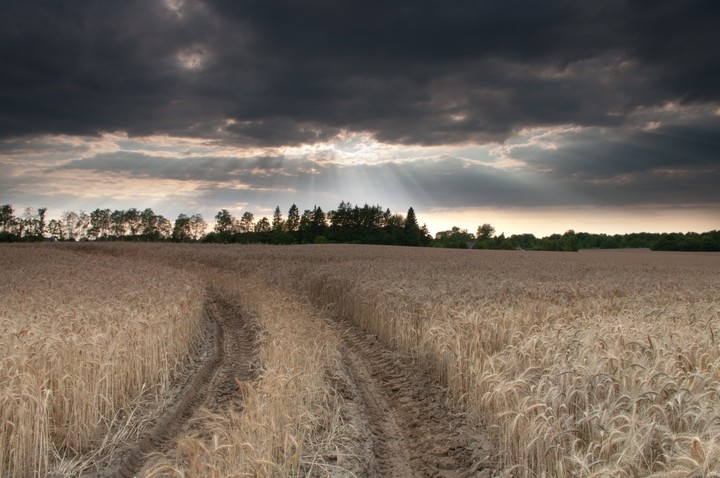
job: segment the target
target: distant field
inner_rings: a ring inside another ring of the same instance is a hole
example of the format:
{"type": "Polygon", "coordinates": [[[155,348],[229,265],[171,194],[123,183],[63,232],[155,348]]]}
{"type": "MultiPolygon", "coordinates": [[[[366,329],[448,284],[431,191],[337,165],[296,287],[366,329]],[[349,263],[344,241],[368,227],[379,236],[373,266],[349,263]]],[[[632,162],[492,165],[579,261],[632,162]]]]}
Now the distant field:
{"type": "MultiPolygon", "coordinates": [[[[418,364],[445,387],[447,400],[467,412],[467,423],[490,431],[497,449],[497,473],[513,476],[710,476],[720,469],[720,260],[720,253],[661,253],[629,250],[568,253],[419,249],[394,247],[338,245],[308,246],[246,246],[142,244],[80,244],[67,247],[94,255],[71,254],[63,248],[41,249],[47,269],[62,270],[54,276],[83,285],[51,297],[80,297],[96,293],[86,285],[96,279],[76,279],[77,265],[109,253],[135,274],[139,268],[165,274],[167,265],[188,270],[223,293],[246,303],[257,314],[261,332],[261,365],[274,347],[312,351],[312,328],[322,330],[327,343],[344,339],[296,302],[305,296],[330,325],[337,318],[350,320],[418,364]],[[283,336],[282,321],[296,320],[301,343],[277,342],[272,338],[283,336]],[[264,300],[277,305],[271,312],[264,300]]],[[[284,470],[301,470],[302,437],[284,438],[298,454],[282,454],[256,460],[260,462],[291,460],[284,470]]],[[[343,363],[334,346],[326,355],[333,363],[312,363],[320,378],[343,363]]],[[[2,288],[3,296],[29,300],[36,288],[2,288]]],[[[0,308],[0,319],[10,326],[16,317],[24,317],[21,327],[34,315],[0,308]]],[[[148,302],[146,290],[122,303],[133,312],[148,302]]],[[[4,350],[23,350],[28,336],[15,333],[12,347],[4,350]]],[[[17,264],[2,272],[7,277],[21,277],[24,266],[17,264]]],[[[60,314],[56,327],[72,328],[72,315],[60,314]]],[[[284,354],[274,354],[278,369],[298,370],[300,359],[289,368],[281,363],[284,354]]],[[[58,337],[51,327],[37,333],[39,337],[58,337]]],[[[183,296],[183,291],[161,287],[165,295],[183,296]]],[[[199,455],[209,468],[214,458],[206,451],[199,455]]],[[[218,414],[216,423],[235,427],[228,418],[218,414]]],[[[102,286],[120,289],[125,286],[105,280],[102,286]]],[[[177,477],[185,465],[171,462],[177,477]]],[[[84,331],[101,329],[101,325],[89,322],[84,331]]],[[[196,434],[193,443],[202,443],[203,432],[196,434]]],[[[270,383],[265,371],[258,383],[270,383]]],[[[226,438],[248,443],[248,437],[226,438]]],[[[286,418],[289,407],[276,412],[286,418]]],[[[195,448],[211,449],[209,442],[195,448]]],[[[222,441],[212,445],[223,451],[222,441]]],[[[308,406],[317,413],[317,402],[308,406]]],[[[45,288],[59,287],[55,281],[45,288]]]]}

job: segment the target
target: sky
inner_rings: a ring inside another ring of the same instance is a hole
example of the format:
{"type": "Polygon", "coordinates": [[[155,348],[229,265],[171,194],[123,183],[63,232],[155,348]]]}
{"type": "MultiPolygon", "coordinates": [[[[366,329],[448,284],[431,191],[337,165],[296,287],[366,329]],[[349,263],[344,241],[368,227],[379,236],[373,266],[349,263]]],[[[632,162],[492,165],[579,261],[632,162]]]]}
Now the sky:
{"type": "Polygon", "coordinates": [[[332,210],[342,201],[380,206],[405,214],[410,206],[433,233],[456,226],[474,232],[480,224],[491,223],[499,233],[548,235],[569,230],[602,233],[710,231],[720,227],[720,2],[713,0],[466,0],[340,0],[66,0],[0,1],[0,204],[12,204],[17,213],[26,207],[47,207],[49,218],[70,210],[148,208],[172,220],[179,214],[201,214],[210,222],[219,209],[271,217],[275,207],[332,210]]]}

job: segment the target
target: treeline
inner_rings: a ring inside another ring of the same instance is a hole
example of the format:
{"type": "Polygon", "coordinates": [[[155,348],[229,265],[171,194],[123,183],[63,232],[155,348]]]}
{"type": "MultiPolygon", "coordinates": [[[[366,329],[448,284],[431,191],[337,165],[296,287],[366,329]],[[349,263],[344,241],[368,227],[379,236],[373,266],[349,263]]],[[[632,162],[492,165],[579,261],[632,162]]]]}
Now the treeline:
{"type": "Polygon", "coordinates": [[[212,231],[206,233],[208,225],[200,214],[191,215],[180,214],[173,223],[149,208],[140,211],[134,208],[123,210],[97,209],[89,213],[68,211],[63,213],[60,218],[46,221],[47,208],[28,208],[17,217],[11,205],[0,206],[0,241],[78,241],[97,240],[197,242],[295,244],[339,242],[351,243],[428,246],[432,240],[425,225],[419,226],[413,208],[409,209],[405,217],[378,206],[353,206],[343,201],[337,209],[326,213],[319,207],[301,212],[294,203],[284,217],[278,205],[272,218],[263,217],[257,221],[253,213],[247,212],[237,219],[225,208],[215,215],[215,225],[212,231]]]}
{"type": "Polygon", "coordinates": [[[555,251],[575,251],[583,249],[647,248],[658,251],[720,251],[720,231],[715,230],[702,233],[635,233],[620,235],[595,234],[570,230],[562,234],[555,234],[540,238],[530,234],[523,234],[507,236],[501,234],[496,236],[494,228],[487,223],[478,228],[477,234],[470,233],[466,230],[457,228],[436,234],[433,246],[441,247],[514,250],[512,249],[555,251]]]}
{"type": "Polygon", "coordinates": [[[47,208],[26,208],[21,215],[16,216],[12,206],[7,204],[0,206],[0,241],[7,242],[23,241],[27,242],[48,240],[61,241],[109,240],[142,241],[169,241],[182,242],[197,241],[204,236],[207,225],[200,213],[190,216],[181,213],[173,223],[161,215],[157,215],[150,207],[141,211],[134,208],[124,210],[96,209],[90,213],[69,211],[63,212],[59,219],[46,220],[47,208]]]}
{"type": "Polygon", "coordinates": [[[271,219],[265,216],[257,220],[252,212],[245,212],[237,219],[225,208],[216,213],[214,228],[208,232],[208,224],[200,214],[181,214],[172,222],[148,208],[141,210],[133,208],[126,210],[94,209],[91,213],[66,211],[57,219],[46,220],[46,208],[27,208],[17,216],[11,205],[0,205],[0,241],[75,241],[98,240],[243,243],[294,244],[323,243],[350,243],[441,247],[445,248],[565,251],[584,249],[645,248],[662,251],[720,251],[720,230],[701,233],[636,233],[621,235],[595,234],[571,231],[539,238],[531,234],[497,235],[494,227],[487,223],[480,225],[475,233],[457,227],[437,233],[434,238],[430,236],[425,225],[420,226],[413,208],[409,208],[406,215],[392,212],[379,206],[359,206],[343,201],[336,209],[326,212],[317,206],[301,212],[294,203],[285,216],[277,206],[271,219]]]}
{"type": "Polygon", "coordinates": [[[429,246],[432,240],[425,225],[419,226],[414,210],[411,206],[405,216],[377,206],[365,205],[361,207],[342,201],[337,209],[326,212],[319,206],[301,212],[294,203],[285,217],[277,206],[271,219],[264,217],[257,221],[252,213],[246,211],[238,220],[224,208],[215,216],[216,224],[214,229],[202,239],[207,242],[240,243],[299,244],[316,243],[351,243],[420,246],[429,246]]]}

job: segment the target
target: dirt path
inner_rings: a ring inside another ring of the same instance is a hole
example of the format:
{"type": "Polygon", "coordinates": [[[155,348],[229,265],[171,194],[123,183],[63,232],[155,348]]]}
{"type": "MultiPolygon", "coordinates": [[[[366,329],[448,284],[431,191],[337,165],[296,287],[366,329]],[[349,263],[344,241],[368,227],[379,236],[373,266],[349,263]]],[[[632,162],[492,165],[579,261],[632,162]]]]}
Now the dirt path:
{"type": "Polygon", "coordinates": [[[256,355],[253,323],[239,307],[216,293],[210,292],[205,307],[208,318],[214,326],[214,347],[205,360],[179,391],[175,404],[163,413],[152,427],[143,434],[138,441],[125,452],[120,465],[105,475],[115,478],[131,478],[141,471],[149,454],[166,450],[173,442],[175,438],[185,427],[188,421],[199,407],[204,406],[212,410],[223,406],[233,399],[239,401],[240,397],[236,380],[247,381],[255,378],[256,355]]]}
{"type": "MultiPolygon", "coordinates": [[[[485,433],[469,426],[463,414],[453,411],[445,405],[445,392],[410,361],[387,349],[373,336],[344,320],[334,324],[342,339],[342,360],[333,378],[335,387],[346,400],[342,418],[353,432],[337,445],[340,451],[332,460],[336,466],[330,475],[334,477],[438,477],[453,478],[494,476],[493,448],[485,433]]],[[[117,478],[141,476],[149,456],[154,453],[171,453],[176,437],[187,431],[194,413],[202,406],[214,411],[226,408],[230,402],[241,403],[236,380],[247,381],[256,379],[257,355],[254,324],[240,306],[214,293],[210,293],[206,303],[207,320],[214,325],[213,346],[202,363],[179,391],[176,400],[137,441],[122,454],[122,458],[102,476],[117,478]]]]}
{"type": "Polygon", "coordinates": [[[343,365],[346,370],[338,380],[339,389],[349,403],[345,418],[359,432],[357,438],[362,442],[347,446],[354,448],[354,456],[345,460],[344,467],[353,468],[357,476],[450,477],[490,477],[493,473],[492,446],[486,434],[467,425],[463,414],[451,411],[445,404],[444,392],[412,363],[386,348],[371,335],[354,326],[343,323],[346,328],[343,338],[343,365]]]}

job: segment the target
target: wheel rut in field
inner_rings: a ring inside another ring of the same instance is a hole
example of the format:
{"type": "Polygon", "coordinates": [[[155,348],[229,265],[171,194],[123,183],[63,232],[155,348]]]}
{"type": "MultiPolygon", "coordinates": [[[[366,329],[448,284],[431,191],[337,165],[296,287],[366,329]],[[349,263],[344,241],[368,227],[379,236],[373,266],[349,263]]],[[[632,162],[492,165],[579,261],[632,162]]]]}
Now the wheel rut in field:
{"type": "Polygon", "coordinates": [[[491,477],[494,471],[493,448],[487,434],[468,425],[463,413],[451,410],[446,404],[445,392],[412,362],[385,347],[372,335],[355,326],[344,322],[347,329],[343,336],[343,363],[348,375],[341,386],[343,394],[357,410],[368,431],[365,447],[371,450],[363,465],[362,475],[372,477],[396,476],[411,477],[491,477]]]}
{"type": "Polygon", "coordinates": [[[141,471],[149,454],[167,449],[182,431],[195,412],[202,406],[215,410],[231,401],[237,401],[241,398],[236,381],[250,381],[256,377],[257,352],[255,345],[256,332],[253,322],[241,308],[217,293],[210,291],[205,303],[206,317],[213,325],[214,332],[211,338],[214,342],[211,352],[182,388],[173,405],[160,416],[153,426],[144,432],[136,443],[127,449],[122,459],[120,466],[106,475],[115,478],[131,478],[141,471]]]}

